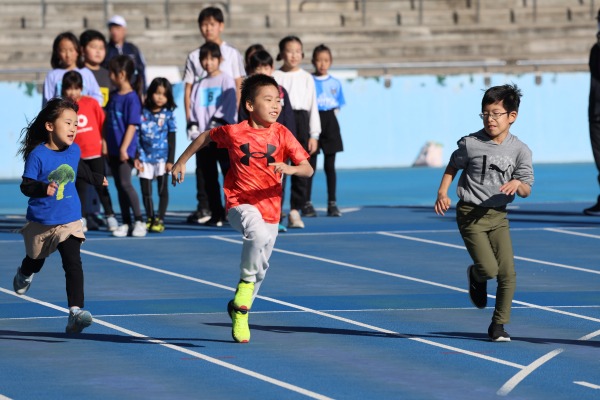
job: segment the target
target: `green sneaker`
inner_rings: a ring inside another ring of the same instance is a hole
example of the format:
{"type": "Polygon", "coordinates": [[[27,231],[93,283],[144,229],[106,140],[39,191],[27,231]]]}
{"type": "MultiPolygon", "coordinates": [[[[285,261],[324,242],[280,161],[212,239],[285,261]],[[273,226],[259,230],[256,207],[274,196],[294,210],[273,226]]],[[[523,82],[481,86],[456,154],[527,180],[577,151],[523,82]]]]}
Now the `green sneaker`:
{"type": "Polygon", "coordinates": [[[233,300],[230,300],[227,306],[227,311],[232,321],[232,337],[236,342],[241,343],[248,343],[250,340],[250,333],[248,319],[249,315],[248,311],[237,311],[234,307],[233,300]]]}
{"type": "Polygon", "coordinates": [[[253,292],[254,290],[254,282],[246,282],[241,279],[238,284],[236,292],[233,301],[233,307],[238,311],[242,311],[246,312],[251,309],[253,292]]]}
{"type": "Polygon", "coordinates": [[[148,218],[146,222],[146,227],[147,231],[150,230],[152,225],[153,225],[154,221],[154,219],[152,218],[148,218]]]}
{"type": "Polygon", "coordinates": [[[159,219],[155,219],[149,229],[151,232],[160,233],[164,232],[165,228],[163,221],[159,219]]]}

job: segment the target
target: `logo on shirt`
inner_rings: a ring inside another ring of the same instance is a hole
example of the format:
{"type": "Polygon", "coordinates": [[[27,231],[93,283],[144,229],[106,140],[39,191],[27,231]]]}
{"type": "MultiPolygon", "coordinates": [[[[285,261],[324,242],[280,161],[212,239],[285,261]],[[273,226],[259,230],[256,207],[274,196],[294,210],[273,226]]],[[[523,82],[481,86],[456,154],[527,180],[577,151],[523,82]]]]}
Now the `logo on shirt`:
{"type": "Polygon", "coordinates": [[[249,142],[240,146],[240,150],[245,154],[240,160],[241,163],[247,166],[251,165],[250,164],[250,158],[266,158],[267,165],[271,163],[275,162],[275,158],[271,156],[276,150],[276,146],[267,143],[267,152],[260,152],[256,151],[251,153],[249,142]]]}

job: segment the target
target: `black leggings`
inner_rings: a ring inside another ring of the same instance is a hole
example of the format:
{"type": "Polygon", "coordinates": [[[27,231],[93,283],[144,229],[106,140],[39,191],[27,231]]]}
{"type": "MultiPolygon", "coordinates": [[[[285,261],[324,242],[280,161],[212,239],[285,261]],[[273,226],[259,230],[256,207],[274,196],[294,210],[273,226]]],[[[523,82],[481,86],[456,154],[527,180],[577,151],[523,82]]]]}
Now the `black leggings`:
{"type": "Polygon", "coordinates": [[[123,162],[116,156],[109,156],[109,165],[114,178],[118,194],[119,203],[121,211],[122,219],[123,224],[131,225],[132,221],[130,211],[130,207],[133,212],[136,221],[143,221],[138,195],[133,186],[131,177],[133,168],[133,160],[129,159],[128,161],[123,162]]]}
{"type": "MultiPolygon", "coordinates": [[[[84,278],[80,253],[81,239],[77,238],[73,236],[69,236],[66,240],[60,243],[57,248],[62,258],[62,265],[65,272],[67,297],[68,301],[68,307],[84,307],[84,278]]],[[[33,273],[39,273],[43,266],[46,259],[33,259],[27,256],[23,260],[20,269],[21,273],[26,276],[30,276],[33,273]]]]}
{"type": "Polygon", "coordinates": [[[326,176],[327,188],[328,198],[328,202],[336,202],[336,190],[337,180],[335,166],[336,152],[331,154],[324,154],[324,169],[326,176]]]}
{"type": "MultiPolygon", "coordinates": [[[[114,215],[114,212],[108,188],[104,186],[93,186],[98,194],[99,199],[103,207],[105,216],[109,216],[114,215]]],[[[88,184],[81,179],[76,179],[76,188],[81,202],[82,210],[82,216],[85,217],[87,213],[86,207],[86,199],[88,184]]],[[[98,158],[82,160],[83,162],[89,166],[92,172],[98,173],[106,176],[105,165],[105,161],[103,157],[98,157],[98,158]]]]}
{"type": "MultiPolygon", "coordinates": [[[[168,204],[169,197],[168,188],[168,182],[167,175],[156,176],[158,194],[159,200],[158,219],[164,220],[168,204]]],[[[152,179],[140,178],[140,183],[143,202],[147,218],[151,219],[155,218],[152,188],[152,179]]]]}

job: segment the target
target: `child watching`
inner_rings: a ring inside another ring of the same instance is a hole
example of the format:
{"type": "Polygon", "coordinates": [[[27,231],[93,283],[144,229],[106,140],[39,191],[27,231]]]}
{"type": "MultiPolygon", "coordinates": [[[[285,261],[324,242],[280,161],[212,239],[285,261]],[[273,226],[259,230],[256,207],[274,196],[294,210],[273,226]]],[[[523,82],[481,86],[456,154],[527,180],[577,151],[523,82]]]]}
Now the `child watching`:
{"type": "Polygon", "coordinates": [[[460,233],[473,262],[467,269],[467,274],[470,299],[477,308],[484,309],[487,304],[487,280],[497,278],[496,302],[491,324],[488,329],[488,337],[495,342],[509,342],[510,336],[503,327],[510,321],[511,307],[516,285],[516,275],[514,265],[514,257],[507,216],[506,205],[513,201],[515,194],[523,198],[529,196],[534,181],[531,150],[508,130],[517,118],[521,92],[514,84],[490,87],[483,96],[480,116],[483,120],[483,129],[462,138],[458,142],[458,149],[453,152],[442,179],[434,208],[435,212],[442,215],[449,209],[451,202],[447,192],[458,170],[463,170],[458,183],[457,192],[460,199],[456,208],[456,217],[460,233]]]}
{"type": "Polygon", "coordinates": [[[81,33],[79,40],[81,46],[84,65],[87,68],[92,72],[98,84],[103,97],[102,107],[105,107],[109,98],[110,91],[114,90],[114,86],[110,80],[108,69],[104,68],[102,65],[106,55],[106,40],[103,34],[98,31],[89,29],[81,33]]]}
{"type": "MultiPolygon", "coordinates": [[[[217,126],[235,123],[237,114],[236,106],[235,83],[232,77],[221,71],[219,67],[222,58],[219,45],[213,42],[207,42],[201,46],[199,56],[201,65],[206,73],[206,77],[193,85],[191,95],[191,125],[195,124],[197,129],[190,132],[189,138],[194,141],[199,133],[217,126]]],[[[229,166],[228,152],[222,149],[218,149],[214,143],[199,151],[196,157],[196,174],[201,174],[204,181],[211,216],[209,220],[204,223],[208,226],[222,226],[225,219],[225,212],[221,198],[221,189],[219,184],[217,162],[220,166],[224,177],[227,173],[229,166]]]]}
{"type": "MultiPolygon", "coordinates": [[[[222,57],[219,69],[234,79],[236,90],[236,98],[239,103],[240,85],[246,74],[242,57],[239,51],[224,41],[221,36],[225,27],[223,11],[219,8],[210,6],[200,11],[198,18],[198,27],[205,42],[213,42],[219,45],[222,57]]],[[[191,93],[193,85],[206,76],[206,72],[200,63],[200,49],[198,48],[188,54],[186,61],[183,79],[185,84],[184,91],[184,108],[187,123],[191,122],[191,93]]],[[[188,216],[188,223],[205,223],[210,217],[209,204],[202,173],[196,172],[197,200],[197,210],[188,216]]]]}
{"type": "Polygon", "coordinates": [[[229,221],[232,227],[241,233],[244,239],[240,268],[240,278],[234,298],[227,304],[227,310],[232,320],[232,337],[236,342],[247,343],[250,339],[248,314],[269,266],[269,259],[276,240],[281,209],[281,178],[283,174],[307,177],[313,174],[313,170],[308,161],[309,156],[288,129],[276,122],[281,109],[278,85],[274,79],[262,74],[256,74],[247,78],[242,85],[242,101],[249,114],[249,119],[237,124],[218,127],[203,132],[190,144],[175,164],[172,171],[172,184],[183,183],[187,160],[199,150],[214,141],[229,152],[231,168],[225,179],[224,188],[229,221]],[[289,157],[295,165],[288,165],[285,161],[289,157]]]}

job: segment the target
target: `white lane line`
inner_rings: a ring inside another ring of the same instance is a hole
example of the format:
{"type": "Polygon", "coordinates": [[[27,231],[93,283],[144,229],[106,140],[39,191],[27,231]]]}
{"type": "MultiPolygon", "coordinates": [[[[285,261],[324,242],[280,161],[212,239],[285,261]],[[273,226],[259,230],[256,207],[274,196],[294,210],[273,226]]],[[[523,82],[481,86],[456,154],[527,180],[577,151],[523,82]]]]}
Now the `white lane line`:
{"type": "Polygon", "coordinates": [[[544,355],[533,362],[520,371],[505,383],[497,392],[498,395],[503,396],[507,395],[523,380],[538,368],[548,361],[564,351],[564,350],[559,348],[551,352],[544,355]]]}
{"type": "MultiPolygon", "coordinates": [[[[385,329],[325,312],[282,301],[277,299],[259,295],[257,297],[263,300],[286,306],[295,309],[318,315],[378,332],[392,335],[448,350],[455,352],[505,365],[519,369],[524,367],[523,365],[492,357],[451,346],[446,345],[428,340],[401,334],[397,332],[385,329]]],[[[180,274],[134,262],[85,250],[81,250],[81,252],[90,255],[133,266],[183,279],[201,283],[230,291],[236,290],[230,287],[180,274]]],[[[214,238],[238,244],[242,244],[240,240],[234,241],[217,237],[214,238]]]]}
{"type": "Polygon", "coordinates": [[[572,383],[576,384],[593,389],[598,390],[600,390],[600,385],[598,385],[583,381],[575,381],[572,383]]]}
{"type": "Polygon", "coordinates": [[[559,233],[572,235],[585,237],[597,239],[600,239],[600,235],[587,234],[585,233],[579,232],[575,232],[563,229],[555,228],[544,228],[544,230],[559,233]]]}
{"type": "MultiPolygon", "coordinates": [[[[285,382],[223,361],[186,348],[170,344],[161,340],[155,339],[137,332],[94,318],[94,323],[123,333],[130,336],[134,337],[159,345],[220,366],[252,377],[263,381],[315,399],[324,400],[330,400],[331,398],[326,396],[285,382]]],[[[27,301],[60,311],[68,314],[69,310],[65,308],[27,296],[18,296],[13,292],[0,287],[0,291],[27,301]]]]}
{"type": "Polygon", "coordinates": [[[0,395],[0,400],[12,400],[12,399],[8,397],[1,394],[0,395]]]}
{"type": "MultiPolygon", "coordinates": [[[[600,271],[557,263],[535,259],[517,256],[515,254],[514,258],[519,260],[545,265],[552,266],[565,269],[573,270],[595,274],[600,275],[600,271]]],[[[437,241],[402,235],[386,232],[378,232],[379,235],[394,237],[414,241],[459,249],[466,250],[465,246],[451,244],[437,241]]]]}

